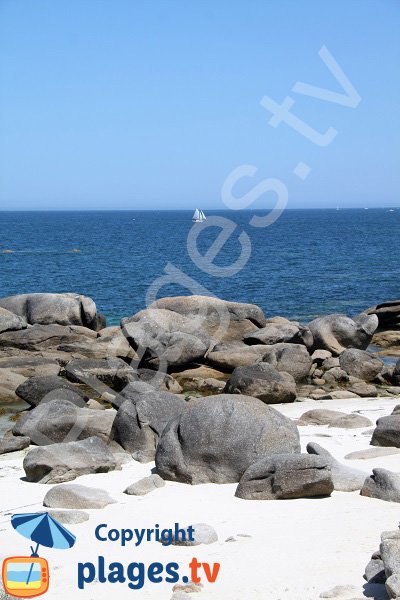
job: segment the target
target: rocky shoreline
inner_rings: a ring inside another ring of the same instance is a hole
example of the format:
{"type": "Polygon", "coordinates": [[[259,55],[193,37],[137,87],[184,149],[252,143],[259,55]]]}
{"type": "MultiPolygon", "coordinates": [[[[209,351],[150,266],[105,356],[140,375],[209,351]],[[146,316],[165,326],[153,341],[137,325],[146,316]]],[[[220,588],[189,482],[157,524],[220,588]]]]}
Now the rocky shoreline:
{"type": "MultiPolygon", "coordinates": [[[[378,305],[353,318],[337,314],[320,317],[305,325],[280,316],[266,317],[258,306],[199,296],[163,298],[132,317],[123,318],[119,327],[107,327],[93,300],[77,294],[31,294],[0,299],[0,405],[4,411],[22,401],[26,409],[17,413],[0,442],[0,455],[23,456],[24,486],[35,484],[53,485],[43,499],[44,505],[54,510],[104,507],[115,502],[105,489],[87,488],[71,481],[85,476],[123,470],[133,463],[155,464],[155,472],[129,485],[124,494],[142,497],[171,482],[190,484],[235,484],[234,496],[242,500],[269,500],[327,498],[338,492],[356,493],[379,501],[400,502],[400,475],[395,471],[377,466],[369,473],[345,465],[312,438],[306,445],[302,431],[321,429],[328,437],[347,430],[370,444],[370,449],[361,449],[367,460],[397,456],[400,444],[400,301],[378,305]],[[355,408],[358,402],[370,406],[382,400],[389,401],[391,409],[381,414],[376,424],[355,408]],[[295,403],[300,410],[296,418],[286,416],[284,407],[295,403]],[[340,402],[340,410],[330,408],[340,402]]],[[[386,590],[390,598],[400,598],[399,573],[391,567],[386,590]]]]}

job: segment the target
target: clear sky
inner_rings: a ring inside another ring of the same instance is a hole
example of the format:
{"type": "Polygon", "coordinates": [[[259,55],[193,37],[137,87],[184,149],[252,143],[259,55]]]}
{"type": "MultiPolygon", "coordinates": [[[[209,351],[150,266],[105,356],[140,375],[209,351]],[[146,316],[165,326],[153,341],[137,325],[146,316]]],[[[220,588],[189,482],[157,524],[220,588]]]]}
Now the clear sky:
{"type": "MultiPolygon", "coordinates": [[[[253,165],[257,170],[253,177],[239,180],[235,192],[239,197],[266,178],[279,178],[288,188],[290,207],[400,206],[400,1],[391,0],[0,0],[0,209],[87,209],[222,208],[221,189],[226,177],[240,165],[253,165]],[[297,81],[344,93],[341,87],[317,53],[325,44],[361,98],[356,109],[292,92],[297,81]],[[280,104],[287,95],[295,101],[291,112],[322,134],[332,126],[338,134],[326,147],[318,146],[287,124],[268,125],[272,115],[259,102],[266,95],[280,104]],[[300,160],[312,168],[304,181],[292,172],[300,160]]],[[[272,193],[260,197],[251,207],[258,208],[272,204],[272,193]]]]}

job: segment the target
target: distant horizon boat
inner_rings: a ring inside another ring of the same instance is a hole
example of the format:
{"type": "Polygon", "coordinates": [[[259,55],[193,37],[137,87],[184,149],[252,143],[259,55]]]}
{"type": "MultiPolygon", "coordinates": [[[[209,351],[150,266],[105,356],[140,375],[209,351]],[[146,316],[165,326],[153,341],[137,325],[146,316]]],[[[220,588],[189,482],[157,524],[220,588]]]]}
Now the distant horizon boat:
{"type": "Polygon", "coordinates": [[[196,208],[192,218],[193,223],[194,222],[202,222],[207,219],[203,211],[197,208],[196,208]]]}

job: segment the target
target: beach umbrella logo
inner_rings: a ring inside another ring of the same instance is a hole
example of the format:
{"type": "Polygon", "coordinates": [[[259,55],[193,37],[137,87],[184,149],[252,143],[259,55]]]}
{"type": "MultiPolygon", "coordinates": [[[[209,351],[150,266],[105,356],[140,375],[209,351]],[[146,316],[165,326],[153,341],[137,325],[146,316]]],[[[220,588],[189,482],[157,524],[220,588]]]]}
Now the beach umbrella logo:
{"type": "Polygon", "coordinates": [[[49,569],[47,560],[39,556],[38,551],[40,546],[61,549],[70,549],[75,543],[76,537],[55,519],[46,512],[36,513],[14,514],[11,518],[11,524],[18,533],[35,543],[37,547],[31,546],[31,556],[16,556],[7,558],[3,561],[2,574],[3,585],[6,592],[14,597],[27,598],[38,596],[47,592],[49,585],[49,569]]]}

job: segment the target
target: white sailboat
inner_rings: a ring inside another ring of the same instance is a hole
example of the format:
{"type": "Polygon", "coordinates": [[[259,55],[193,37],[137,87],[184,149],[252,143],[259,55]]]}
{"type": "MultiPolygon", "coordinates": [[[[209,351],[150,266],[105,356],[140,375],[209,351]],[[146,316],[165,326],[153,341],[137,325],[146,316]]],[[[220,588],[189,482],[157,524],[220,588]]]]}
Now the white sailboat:
{"type": "Polygon", "coordinates": [[[192,221],[197,223],[202,222],[207,219],[203,211],[197,208],[196,208],[192,218],[192,221]]]}

